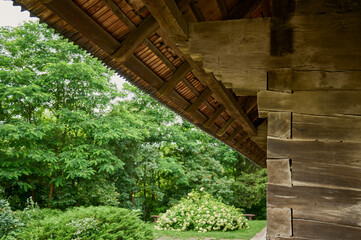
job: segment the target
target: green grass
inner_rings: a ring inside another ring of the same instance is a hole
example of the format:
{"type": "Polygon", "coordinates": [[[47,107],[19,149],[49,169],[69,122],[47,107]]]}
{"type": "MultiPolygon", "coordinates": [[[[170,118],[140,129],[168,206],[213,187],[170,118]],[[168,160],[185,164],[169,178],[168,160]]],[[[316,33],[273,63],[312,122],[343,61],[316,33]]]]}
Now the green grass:
{"type": "MultiPolygon", "coordinates": [[[[156,239],[160,238],[172,240],[172,239],[183,240],[191,238],[197,238],[202,239],[207,238],[226,239],[236,239],[249,240],[266,226],[266,220],[251,220],[253,221],[248,221],[250,228],[245,230],[240,230],[224,232],[217,231],[202,233],[195,231],[186,231],[182,232],[170,231],[163,231],[154,229],[156,239]]],[[[152,225],[153,229],[155,227],[152,225]]]]}

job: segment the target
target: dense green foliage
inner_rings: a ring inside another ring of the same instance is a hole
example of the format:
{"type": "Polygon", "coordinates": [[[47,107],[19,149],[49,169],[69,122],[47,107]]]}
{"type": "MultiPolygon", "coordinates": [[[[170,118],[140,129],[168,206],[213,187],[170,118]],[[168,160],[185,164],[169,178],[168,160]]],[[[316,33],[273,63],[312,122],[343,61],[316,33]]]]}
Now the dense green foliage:
{"type": "Polygon", "coordinates": [[[4,200],[0,200],[0,239],[12,232],[14,232],[16,229],[17,228],[22,225],[21,221],[16,217],[14,212],[11,209],[8,202],[4,200]]]}
{"type": "Polygon", "coordinates": [[[4,238],[8,240],[17,239],[31,240],[52,239],[81,239],[85,240],[106,239],[131,240],[137,240],[139,239],[150,240],[154,239],[152,230],[144,222],[140,220],[137,214],[129,210],[121,208],[108,206],[94,207],[78,207],[70,209],[64,212],[58,210],[46,209],[40,209],[34,205],[30,199],[31,204],[23,210],[12,214],[12,219],[6,222],[12,221],[13,226],[16,219],[17,229],[14,227],[3,234],[4,238]]]}
{"type": "Polygon", "coordinates": [[[199,130],[132,86],[125,84],[120,92],[109,80],[113,73],[96,60],[72,44],[62,39],[44,26],[34,23],[28,23],[16,28],[0,28],[0,196],[9,200],[12,209],[23,209],[29,196],[42,207],[64,209],[77,206],[97,206],[104,205],[117,206],[141,211],[143,219],[148,220],[152,214],[164,212],[193,190],[203,188],[213,196],[223,202],[251,212],[263,217],[265,205],[266,173],[233,150],[199,130]]]}
{"type": "Polygon", "coordinates": [[[204,192],[202,188],[200,192],[192,191],[187,197],[182,199],[179,203],[166,211],[158,220],[155,228],[159,230],[175,230],[177,231],[194,230],[201,232],[214,231],[225,231],[241,229],[245,229],[249,227],[246,219],[239,210],[214,199],[208,192],[204,192]]]}

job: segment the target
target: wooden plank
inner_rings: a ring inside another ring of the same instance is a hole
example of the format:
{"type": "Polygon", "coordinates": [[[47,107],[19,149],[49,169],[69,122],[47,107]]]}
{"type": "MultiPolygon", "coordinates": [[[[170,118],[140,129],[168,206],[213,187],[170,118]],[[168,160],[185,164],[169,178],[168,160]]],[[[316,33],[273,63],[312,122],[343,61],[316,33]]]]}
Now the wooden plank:
{"type": "Polygon", "coordinates": [[[290,112],[270,112],[268,115],[268,136],[273,137],[283,138],[287,139],[291,138],[291,125],[292,113],[290,112]]]}
{"type": "Polygon", "coordinates": [[[361,71],[329,71],[321,70],[317,71],[297,70],[293,70],[293,76],[292,89],[296,91],[319,90],[346,90],[350,91],[361,90],[360,80],[361,78],[361,71]]]}
{"type": "Polygon", "coordinates": [[[304,211],[303,215],[308,215],[306,219],[321,220],[355,226],[361,226],[361,209],[360,207],[361,191],[350,190],[311,186],[296,186],[290,187],[268,184],[267,191],[267,203],[268,207],[283,208],[292,208],[295,212],[294,218],[296,215],[296,211],[300,212],[304,211]]]}
{"type": "Polygon", "coordinates": [[[222,136],[227,130],[235,121],[235,120],[232,116],[216,133],[217,136],[222,136]]]}
{"type": "Polygon", "coordinates": [[[292,222],[291,209],[289,208],[267,208],[267,239],[271,239],[275,237],[288,237],[292,236],[292,222]]]}
{"type": "Polygon", "coordinates": [[[291,187],[292,185],[291,172],[290,159],[268,159],[267,162],[268,184],[272,184],[286,186],[291,187]]]}
{"type": "Polygon", "coordinates": [[[151,13],[157,21],[161,27],[168,35],[170,39],[177,43],[179,42],[188,40],[188,24],[186,20],[183,16],[174,0],[143,0],[143,1],[147,8],[151,13]]]}
{"type": "Polygon", "coordinates": [[[292,72],[293,72],[291,68],[281,68],[277,69],[270,69],[268,72],[268,90],[270,90],[282,92],[286,92],[291,93],[292,89],[292,72]]]}
{"type": "Polygon", "coordinates": [[[361,91],[296,91],[292,94],[267,91],[262,91],[258,93],[258,108],[260,112],[281,111],[285,111],[299,113],[322,115],[337,115],[341,114],[356,115],[361,115],[361,91]]]}
{"type": "Polygon", "coordinates": [[[170,94],[171,92],[182,79],[191,71],[191,67],[188,62],[184,62],[176,71],[170,78],[170,79],[161,86],[158,91],[159,91],[159,93],[166,96],[170,94]]]}
{"type": "Polygon", "coordinates": [[[356,227],[344,225],[325,222],[318,221],[314,221],[302,219],[293,219],[293,231],[295,236],[300,237],[306,237],[316,239],[325,239],[329,240],[330,239],[351,240],[360,239],[361,233],[361,227],[356,227]]]}
{"type": "Polygon", "coordinates": [[[135,24],[127,17],[125,13],[122,12],[122,11],[117,4],[115,4],[113,0],[102,0],[103,3],[110,9],[111,9],[114,14],[132,31],[136,30],[137,28],[135,24]]]}
{"type": "Polygon", "coordinates": [[[120,43],[115,39],[105,30],[100,26],[90,17],[76,5],[73,1],[69,0],[54,0],[50,1],[42,0],[41,2],[48,8],[52,11],[57,15],[66,21],[72,26],[106,52],[110,54],[120,47],[120,43]]]}
{"type": "Polygon", "coordinates": [[[204,127],[208,128],[221,114],[222,113],[227,109],[222,105],[223,106],[220,106],[212,116],[203,124],[204,126],[204,127]]]}
{"type": "Polygon", "coordinates": [[[227,90],[220,82],[216,80],[214,76],[206,73],[201,63],[195,62],[188,54],[184,54],[178,47],[167,35],[164,31],[158,29],[158,33],[167,44],[181,56],[182,56],[190,63],[193,68],[192,73],[200,80],[203,85],[207,85],[212,91],[217,101],[223,105],[227,106],[227,111],[228,109],[230,115],[240,121],[245,131],[251,135],[255,135],[257,131],[251,120],[249,119],[247,115],[241,108],[234,97],[227,90]]]}
{"type": "Polygon", "coordinates": [[[163,84],[163,80],[159,78],[156,74],[145,65],[137,58],[135,56],[131,56],[125,63],[123,63],[125,67],[126,67],[135,74],[142,79],[146,79],[149,84],[156,89],[157,89],[163,84]]]}
{"type": "MultiPolygon", "coordinates": [[[[310,162],[296,161],[296,160],[292,162],[292,178],[294,186],[303,186],[301,185],[335,188],[352,190],[361,191],[361,183],[360,179],[361,173],[361,167],[344,165],[343,163],[337,164],[310,162]]],[[[268,179],[270,179],[270,170],[268,170],[268,179]]]]}
{"type": "Polygon", "coordinates": [[[321,116],[298,114],[293,114],[292,129],[293,139],[322,140],[345,141],[361,142],[361,117],[357,116],[321,116]]]}
{"type": "Polygon", "coordinates": [[[112,57],[116,58],[118,61],[123,62],[128,59],[141,44],[154,32],[159,28],[159,26],[155,19],[151,16],[148,16],[140,25],[137,29],[129,33],[127,37],[124,41],[121,42],[121,45],[118,50],[115,51],[112,55],[112,57]]]}
{"type": "Polygon", "coordinates": [[[191,114],[192,113],[196,111],[206,99],[212,95],[212,91],[208,88],[206,88],[198,97],[195,102],[192,103],[185,111],[191,114]]]}
{"type": "Polygon", "coordinates": [[[294,161],[300,160],[306,162],[315,162],[333,164],[345,164],[355,166],[361,166],[361,143],[349,142],[334,142],[312,141],[300,141],[285,139],[281,139],[273,138],[269,137],[267,142],[268,146],[268,150],[267,152],[268,158],[286,158],[291,159],[294,161]]]}
{"type": "Polygon", "coordinates": [[[164,54],[151,42],[147,39],[145,42],[145,45],[155,54],[156,54],[159,59],[172,71],[176,71],[176,67],[172,64],[168,58],[164,56],[164,54]]]}

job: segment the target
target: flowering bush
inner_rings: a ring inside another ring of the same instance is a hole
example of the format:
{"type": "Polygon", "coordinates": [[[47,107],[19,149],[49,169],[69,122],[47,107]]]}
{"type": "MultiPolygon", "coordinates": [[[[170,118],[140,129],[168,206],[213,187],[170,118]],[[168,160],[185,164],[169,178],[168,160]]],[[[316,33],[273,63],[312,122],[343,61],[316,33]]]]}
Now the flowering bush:
{"type": "Polygon", "coordinates": [[[222,203],[214,199],[209,193],[203,192],[196,192],[194,191],[188,194],[187,198],[183,198],[179,203],[166,211],[157,221],[155,228],[159,230],[173,230],[177,231],[196,230],[200,232],[215,231],[224,231],[249,228],[247,220],[240,211],[233,207],[222,203]]]}

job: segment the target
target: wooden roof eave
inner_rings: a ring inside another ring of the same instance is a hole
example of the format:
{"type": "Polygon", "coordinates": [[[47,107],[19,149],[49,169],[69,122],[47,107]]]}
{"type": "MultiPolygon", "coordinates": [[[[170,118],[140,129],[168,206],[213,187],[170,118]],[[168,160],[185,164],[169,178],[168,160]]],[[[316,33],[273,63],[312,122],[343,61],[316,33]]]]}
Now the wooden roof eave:
{"type": "MultiPolygon", "coordinates": [[[[258,164],[265,167],[265,152],[256,145],[248,136],[255,135],[257,131],[252,122],[236,100],[221,83],[216,80],[213,75],[207,74],[199,63],[193,61],[189,55],[183,54],[176,45],[179,41],[184,41],[187,32],[184,28],[184,22],[180,23],[176,19],[170,20],[164,19],[173,17],[182,18],[178,8],[163,12],[163,17],[161,18],[152,12],[151,7],[148,8],[152,14],[148,19],[152,19],[152,15],[156,20],[156,24],[151,20],[151,31],[147,28],[141,30],[141,23],[138,27],[131,21],[125,15],[113,1],[109,0],[101,0],[133,33],[127,35],[133,37],[132,41],[126,39],[120,42],[104,29],[74,2],[70,0],[14,0],[15,3],[21,5],[30,10],[29,1],[38,5],[39,2],[73,27],[74,29],[86,38],[95,43],[97,47],[91,46],[89,51],[96,56],[103,52],[100,58],[105,64],[121,73],[131,75],[131,79],[132,83],[139,86],[158,100],[190,121],[206,132],[221,140],[258,164]],[[134,42],[138,45],[143,43],[151,49],[161,59],[163,55],[163,61],[174,72],[169,81],[165,82],[132,53],[138,46],[131,46],[132,50],[125,53],[120,51],[126,42],[134,42]],[[176,84],[185,80],[184,77],[190,69],[202,83],[208,87],[200,93],[194,103],[189,104],[180,99],[178,93],[173,89],[176,84]],[[159,52],[147,38],[150,33],[158,28],[158,24],[162,27],[156,31],[162,35],[163,39],[171,48],[182,56],[187,61],[177,68],[165,60],[163,54],[159,52]],[[206,100],[211,94],[215,99],[222,104],[215,114],[216,116],[211,120],[219,119],[222,113],[227,112],[231,119],[224,122],[224,125],[218,127],[200,113],[198,108],[205,102],[209,106],[206,100]],[[233,122],[240,123],[242,127],[238,127],[235,134],[231,134],[232,138],[226,132],[231,126],[233,122]],[[139,85],[139,81],[133,82],[134,77],[131,73],[142,79],[146,80],[149,86],[139,85]],[[243,136],[242,142],[234,140],[239,135],[243,136]],[[119,70],[119,66],[124,66],[124,69],[119,70]],[[166,22],[168,27],[163,27],[166,22]],[[180,33],[174,33],[174,31],[180,31],[180,33]],[[248,142],[246,147],[244,141],[248,142]]],[[[155,1],[159,4],[163,4],[166,7],[177,5],[168,5],[173,1],[155,1]]],[[[153,0],[147,0],[145,5],[153,0]]],[[[68,33],[61,33],[67,37],[68,33]]],[[[84,46],[76,42],[82,47],[84,46]]]]}

